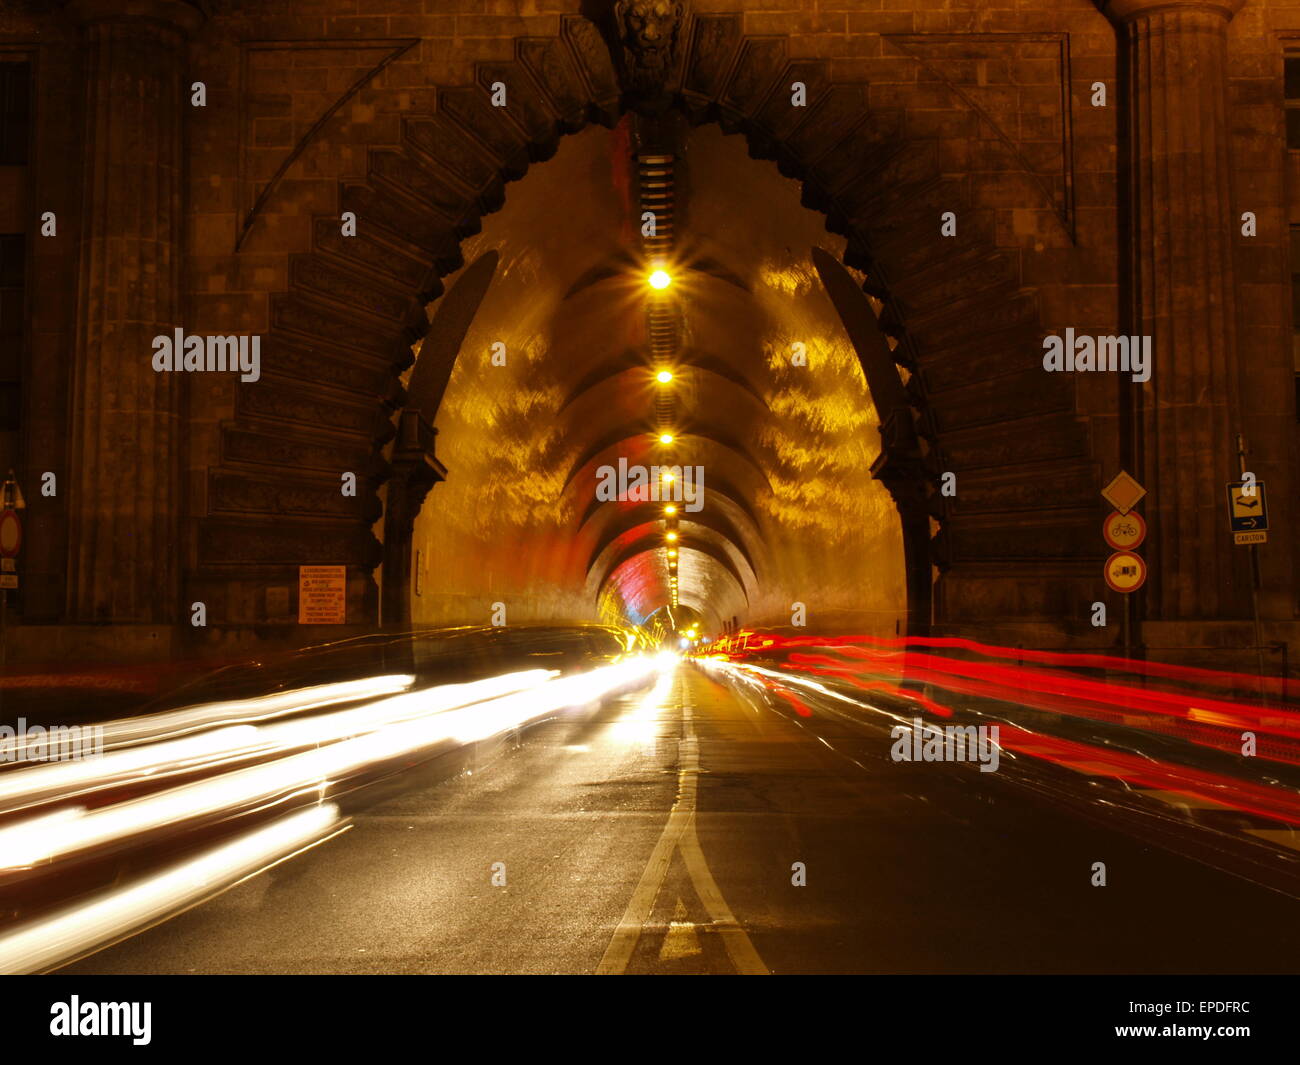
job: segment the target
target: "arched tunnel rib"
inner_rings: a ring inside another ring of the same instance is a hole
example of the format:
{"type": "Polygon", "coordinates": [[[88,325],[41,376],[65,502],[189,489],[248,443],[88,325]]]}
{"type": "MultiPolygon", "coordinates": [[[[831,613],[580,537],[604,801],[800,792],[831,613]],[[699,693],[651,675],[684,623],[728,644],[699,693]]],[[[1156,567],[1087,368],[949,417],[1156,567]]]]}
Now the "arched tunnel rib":
{"type": "MultiPolygon", "coordinates": [[[[567,472],[564,487],[566,491],[573,485],[581,473],[593,464],[597,458],[610,453],[621,445],[640,450],[638,458],[644,465],[667,466],[691,465],[689,458],[684,461],[675,454],[656,449],[656,435],[648,428],[643,434],[629,435],[625,427],[611,431],[591,443],[574,459],[567,472]]],[[[714,445],[736,457],[752,476],[764,483],[766,479],[761,465],[740,440],[711,427],[703,431],[698,430],[685,433],[678,439],[685,440],[690,437],[714,445]]],[[[615,461],[628,456],[620,454],[614,457],[615,461]]]]}
{"type": "MultiPolygon", "coordinates": [[[[757,514],[728,482],[720,482],[715,478],[707,483],[709,506],[694,514],[695,520],[719,522],[719,531],[725,531],[734,543],[752,545],[751,551],[761,546],[757,514]]],[[[662,518],[664,503],[649,502],[608,502],[594,498],[578,522],[578,534],[585,537],[594,531],[602,538],[611,529],[618,529],[629,523],[662,518]]]]}
{"type": "MultiPolygon", "coordinates": [[[[674,544],[677,550],[690,548],[709,556],[731,574],[749,597],[748,589],[756,587],[758,578],[745,551],[709,526],[689,521],[683,523],[679,538],[674,544]],[[749,576],[744,576],[738,561],[744,561],[749,576]],[[727,551],[729,546],[738,559],[734,561],[727,551]]],[[[662,540],[656,537],[657,529],[650,522],[629,528],[606,544],[592,559],[589,568],[590,580],[599,588],[607,580],[610,573],[629,558],[651,551],[662,549],[662,540]]]]}
{"type": "MultiPolygon", "coordinates": [[[[561,414],[580,399],[606,386],[641,386],[653,375],[650,366],[632,349],[611,359],[607,364],[598,367],[577,383],[562,405],[561,414]]],[[[677,361],[676,373],[678,377],[688,372],[716,375],[721,381],[741,389],[759,405],[764,403],[761,393],[751,384],[719,359],[713,357],[690,354],[677,361]]]]}

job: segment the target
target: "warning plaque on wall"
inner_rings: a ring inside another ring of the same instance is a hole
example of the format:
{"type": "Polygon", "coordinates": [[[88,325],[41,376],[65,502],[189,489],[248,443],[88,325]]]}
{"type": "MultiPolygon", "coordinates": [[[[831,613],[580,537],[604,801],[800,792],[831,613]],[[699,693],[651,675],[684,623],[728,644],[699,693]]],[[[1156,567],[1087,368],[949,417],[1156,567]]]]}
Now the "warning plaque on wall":
{"type": "Polygon", "coordinates": [[[346,619],[346,566],[299,566],[299,624],[344,624],[346,619]]]}

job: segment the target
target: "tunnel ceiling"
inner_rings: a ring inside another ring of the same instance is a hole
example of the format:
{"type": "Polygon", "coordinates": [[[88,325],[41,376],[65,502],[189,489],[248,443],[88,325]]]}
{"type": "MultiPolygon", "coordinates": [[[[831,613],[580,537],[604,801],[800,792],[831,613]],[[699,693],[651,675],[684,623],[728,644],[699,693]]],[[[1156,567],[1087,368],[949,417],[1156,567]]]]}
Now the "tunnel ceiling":
{"type": "Polygon", "coordinates": [[[826,232],[823,217],[800,206],[798,185],[747,154],[743,141],[711,126],[674,131],[671,152],[648,146],[630,117],[611,130],[596,126],[564,139],[556,155],[509,188],[505,205],[463,249],[466,267],[445,281],[448,294],[483,255],[499,256],[495,276],[464,339],[436,415],[437,451],[448,477],[427,499],[417,524],[416,621],[461,620],[502,601],[509,620],[644,619],[667,606],[687,608],[713,629],[733,619],[786,624],[796,601],[846,624],[889,623],[904,610],[902,548],[893,504],[868,470],[879,449],[877,421],[857,360],[810,262],[814,244],[839,258],[844,240],[826,232]],[[702,496],[676,498],[690,475],[661,486],[661,499],[606,498],[601,486],[620,488],[619,467],[702,469],[702,496]],[[646,282],[651,271],[661,266],[673,280],[661,293],[646,282]],[[654,236],[642,232],[647,208],[658,220],[654,236]]]}

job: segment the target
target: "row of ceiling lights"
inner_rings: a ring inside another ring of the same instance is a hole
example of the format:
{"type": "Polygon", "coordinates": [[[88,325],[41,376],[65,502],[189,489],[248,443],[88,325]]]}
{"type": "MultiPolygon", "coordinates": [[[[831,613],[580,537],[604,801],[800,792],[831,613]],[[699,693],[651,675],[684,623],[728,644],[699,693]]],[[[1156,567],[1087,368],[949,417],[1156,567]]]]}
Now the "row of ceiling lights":
{"type": "MultiPolygon", "coordinates": [[[[671,502],[664,505],[664,533],[669,579],[669,596],[671,607],[676,608],[679,604],[678,555],[677,543],[679,539],[677,506],[671,502]]],[[[659,267],[650,274],[648,282],[653,289],[660,291],[666,290],[672,283],[671,275],[659,267]]],[[[662,368],[655,373],[656,381],[662,385],[671,385],[675,375],[670,369],[662,368]]],[[[673,444],[675,437],[673,433],[661,427],[657,442],[664,446],[673,444]]],[[[673,481],[673,474],[665,470],[663,477],[665,487],[670,487],[673,481]]],[[[662,410],[668,404],[657,404],[662,410]]],[[[665,465],[672,466],[671,461],[665,465]]]]}
{"type": "MultiPolygon", "coordinates": [[[[665,265],[674,243],[674,158],[671,153],[643,152],[638,155],[638,172],[642,213],[650,212],[655,222],[652,231],[644,236],[644,251],[652,266],[647,282],[652,291],[648,310],[651,357],[657,382],[663,386],[671,385],[675,376],[672,365],[679,337],[679,316],[677,307],[667,294],[673,280],[665,265]]],[[[664,545],[667,561],[670,606],[675,609],[679,604],[679,530],[677,506],[670,502],[664,505],[664,545]]],[[[671,429],[675,407],[670,393],[663,391],[656,397],[655,412],[658,422],[658,444],[670,447],[676,439],[671,429]]],[[[673,478],[671,472],[664,472],[664,486],[670,488],[673,478]]]]}

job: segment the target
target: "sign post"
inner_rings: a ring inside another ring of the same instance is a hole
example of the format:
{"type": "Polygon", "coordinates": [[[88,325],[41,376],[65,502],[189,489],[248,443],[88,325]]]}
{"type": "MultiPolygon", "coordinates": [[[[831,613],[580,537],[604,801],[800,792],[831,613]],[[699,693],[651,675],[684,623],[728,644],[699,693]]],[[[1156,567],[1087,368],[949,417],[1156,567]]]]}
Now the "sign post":
{"type": "Polygon", "coordinates": [[[1265,699],[1265,669],[1263,641],[1258,599],[1261,585],[1261,570],[1257,545],[1267,542],[1268,518],[1263,482],[1255,479],[1246,469],[1246,446],[1242,434],[1236,434],[1237,450],[1242,481],[1230,482],[1227,487],[1229,500],[1229,522],[1235,545],[1247,544],[1250,548],[1252,609],[1260,684],[1261,704],[1265,699]]]}
{"type": "Polygon", "coordinates": [[[1144,541],[1147,530],[1145,521],[1133,508],[1147,494],[1145,488],[1126,471],[1122,470],[1102,490],[1103,498],[1115,508],[1103,523],[1103,537],[1114,552],[1106,561],[1103,572],[1107,585],[1113,590],[1125,595],[1122,630],[1123,654],[1125,659],[1131,658],[1132,602],[1127,596],[1144,585],[1148,573],[1145,561],[1133,550],[1144,541]]]}

